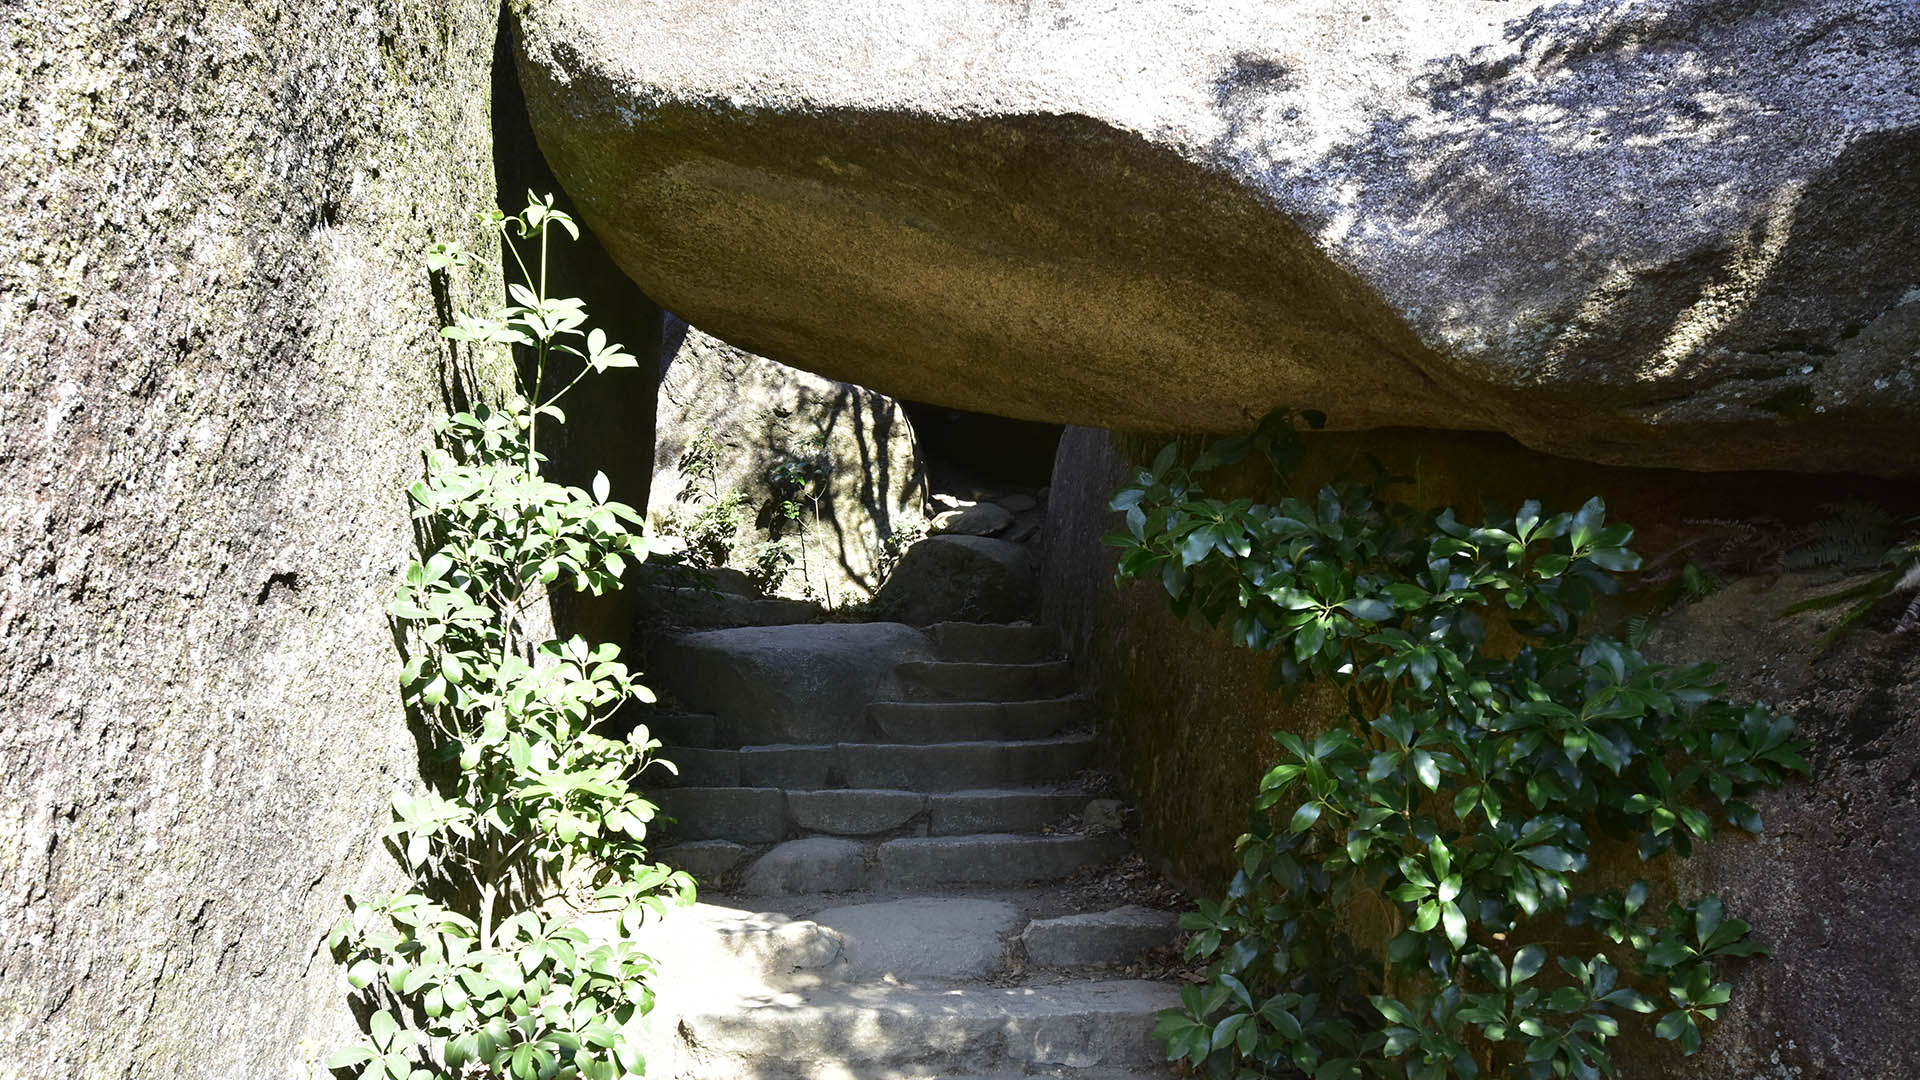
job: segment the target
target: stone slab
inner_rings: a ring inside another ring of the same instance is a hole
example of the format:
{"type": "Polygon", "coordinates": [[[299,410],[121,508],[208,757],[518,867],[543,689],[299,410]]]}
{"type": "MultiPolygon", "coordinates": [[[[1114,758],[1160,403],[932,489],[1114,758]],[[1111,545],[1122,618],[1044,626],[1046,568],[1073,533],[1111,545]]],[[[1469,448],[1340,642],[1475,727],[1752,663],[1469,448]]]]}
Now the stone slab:
{"type": "Polygon", "coordinates": [[[1146,950],[1178,941],[1178,917],[1175,913],[1130,905],[1118,909],[1032,921],[1020,935],[1029,964],[1038,967],[1079,967],[1117,965],[1133,962],[1146,950]]]}
{"type": "Polygon", "coordinates": [[[832,786],[836,783],[838,757],[835,746],[761,745],[744,747],[739,751],[740,773],[743,783],[790,789],[814,789],[832,786]]]}
{"type": "Polygon", "coordinates": [[[1061,697],[1072,690],[1073,674],[1071,665],[1063,661],[1045,661],[1029,663],[928,661],[908,661],[895,669],[904,683],[908,700],[1012,702],[1061,697]]]}
{"type": "Polygon", "coordinates": [[[880,789],[840,789],[787,792],[787,809],[795,824],[804,830],[842,836],[864,836],[890,832],[905,825],[925,809],[927,797],[917,792],[880,789]]]}
{"type": "Polygon", "coordinates": [[[738,752],[734,751],[682,746],[668,746],[660,749],[655,757],[672,763],[673,771],[657,765],[649,769],[643,782],[656,787],[726,787],[742,785],[738,752]]]}
{"type": "Polygon", "coordinates": [[[1035,662],[1054,658],[1059,648],[1058,634],[1050,627],[1021,623],[942,622],[928,626],[927,633],[934,640],[940,659],[954,661],[1010,662],[1035,662]]]}
{"type": "Polygon", "coordinates": [[[708,1053],[709,1075],[810,1078],[849,1074],[815,1070],[830,1063],[838,1069],[886,1065],[905,1071],[922,1064],[944,1067],[921,1075],[959,1076],[996,1069],[1025,1071],[1028,1066],[1147,1068],[1163,1060],[1165,1052],[1150,1036],[1156,1013],[1179,1003],[1176,987],[1132,980],[1007,988],[972,986],[932,989],[871,983],[715,1002],[683,1016],[679,1022],[688,1040],[708,1053]]]}
{"type": "Polygon", "coordinates": [[[922,791],[949,791],[969,788],[1000,787],[1064,780],[1091,763],[1094,749],[1091,735],[1071,735],[1041,740],[964,742],[921,745],[879,744],[842,744],[839,748],[840,779],[849,786],[898,788],[922,791]]]}
{"type": "Polygon", "coordinates": [[[782,843],[760,856],[742,874],[740,893],[746,896],[756,896],[854,891],[862,887],[867,875],[865,852],[860,844],[850,840],[828,837],[808,837],[782,843]]]}
{"type": "Polygon", "coordinates": [[[1004,739],[1037,739],[1053,736],[1084,724],[1088,702],[1079,696],[1043,700],[1008,702],[978,701],[938,701],[876,702],[868,707],[868,718],[881,737],[892,742],[917,743],[1004,739]]]}
{"type": "Polygon", "coordinates": [[[1014,886],[1060,880],[1085,867],[1100,865],[1123,854],[1129,846],[1117,839],[1074,836],[1026,836],[1007,834],[983,834],[951,837],[906,838],[887,841],[879,845],[877,871],[886,888],[913,890],[959,885],[1014,886]]]}
{"type": "Polygon", "coordinates": [[[929,796],[929,833],[934,836],[954,836],[981,833],[1013,833],[1032,832],[1059,821],[1080,810],[1087,802],[1086,795],[1026,789],[998,790],[989,789],[940,793],[929,796]]]}
{"type": "Polygon", "coordinates": [[[1920,179],[1911,165],[1920,142],[1920,20],[1903,0],[1528,2],[1337,0],[1219,0],[1183,5],[1057,0],[1044,17],[1005,1],[629,4],[558,0],[522,20],[522,75],[543,149],[614,257],[651,296],[732,340],[829,376],[946,407],[1131,431],[1239,431],[1276,405],[1323,409],[1342,430],[1417,427],[1504,431],[1541,450],[1611,463],[1701,469],[1920,472],[1920,385],[1911,356],[1920,343],[1920,179]]]}
{"type": "Polygon", "coordinates": [[[986,899],[925,897],[831,908],[815,913],[810,919],[836,932],[845,941],[852,979],[876,979],[890,976],[905,982],[931,978],[978,978],[1000,971],[1007,965],[1009,940],[1023,917],[1012,903],[986,899]]]}
{"type": "Polygon", "coordinates": [[[746,846],[730,840],[709,839],[684,842],[660,850],[659,857],[665,863],[690,874],[702,885],[723,879],[739,865],[749,850],[746,846]]]}
{"type": "Polygon", "coordinates": [[[777,788],[731,787],[685,787],[664,789],[654,793],[653,798],[664,813],[674,819],[668,829],[674,837],[684,840],[722,839],[749,844],[769,843],[784,839],[789,831],[784,792],[777,788]]]}

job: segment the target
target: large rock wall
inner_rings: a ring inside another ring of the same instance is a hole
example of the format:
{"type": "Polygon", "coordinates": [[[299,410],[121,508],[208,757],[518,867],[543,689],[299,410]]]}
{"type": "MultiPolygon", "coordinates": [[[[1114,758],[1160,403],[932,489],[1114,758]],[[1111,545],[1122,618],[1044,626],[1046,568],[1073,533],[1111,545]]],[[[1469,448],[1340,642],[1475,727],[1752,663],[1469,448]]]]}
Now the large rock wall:
{"type": "MultiPolygon", "coordinates": [[[[1657,625],[1650,647],[1660,659],[1720,662],[1735,697],[1765,700],[1795,712],[1814,745],[1815,778],[1764,794],[1758,802],[1769,828],[1762,838],[1724,836],[1687,863],[1659,863],[1668,884],[1695,896],[1716,891],[1774,947],[1776,958],[1737,969],[1737,1001],[1696,1059],[1671,1060],[1666,1046],[1633,1045],[1622,1075],[1730,1080],[1801,1076],[1893,1080],[1908,1076],[1920,1043],[1904,1014],[1920,989],[1920,931],[1896,914],[1920,889],[1920,816],[1911,795],[1920,735],[1920,635],[1889,634],[1887,612],[1817,665],[1808,662],[1825,621],[1819,615],[1779,621],[1773,615],[1816,585],[1791,575],[1771,590],[1766,577],[1738,581],[1657,625]]],[[[1057,457],[1047,534],[1044,615],[1062,630],[1095,693],[1103,754],[1139,808],[1144,846],[1200,896],[1221,892],[1232,872],[1231,846],[1260,777],[1278,758],[1271,731],[1317,731],[1337,719],[1343,703],[1320,687],[1290,707],[1265,689],[1270,657],[1230,646],[1223,633],[1175,620],[1157,584],[1112,585],[1115,554],[1098,537],[1123,526],[1104,506],[1130,467],[1165,441],[1069,427],[1057,457]]],[[[1596,493],[1607,498],[1610,518],[1637,525],[1636,549],[1654,556],[1733,520],[1773,529],[1851,491],[1911,511],[1912,489],[1844,477],[1802,479],[1766,473],[1711,475],[1584,465],[1526,451],[1503,439],[1450,433],[1391,431],[1309,437],[1310,457],[1296,486],[1311,491],[1331,471],[1364,472],[1364,453],[1417,480],[1415,502],[1475,508],[1487,496],[1514,504],[1529,495],[1569,507],[1596,493]]],[[[1219,494],[1274,498],[1260,470],[1248,466],[1225,475],[1219,494]]],[[[1630,854],[1601,872],[1645,873],[1630,854]]]]}
{"type": "MultiPolygon", "coordinates": [[[[375,836],[391,791],[417,774],[414,744],[398,703],[394,644],[383,610],[413,539],[403,495],[433,415],[491,373],[451,369],[421,252],[436,238],[483,246],[471,215],[494,204],[488,87],[498,11],[492,3],[403,0],[199,5],[26,0],[0,12],[0,439],[0,891],[0,1077],[249,1079],[310,1076],[351,1025],[323,938],[346,889],[383,886],[391,867],[375,836]]],[[[454,303],[497,298],[498,278],[455,286],[454,303]]]]}

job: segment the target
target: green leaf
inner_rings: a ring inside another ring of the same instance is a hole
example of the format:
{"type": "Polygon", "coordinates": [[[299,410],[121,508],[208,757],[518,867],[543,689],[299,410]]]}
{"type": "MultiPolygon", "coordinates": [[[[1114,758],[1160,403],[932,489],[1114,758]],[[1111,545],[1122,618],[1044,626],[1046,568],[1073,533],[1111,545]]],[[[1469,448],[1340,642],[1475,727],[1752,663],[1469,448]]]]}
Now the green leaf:
{"type": "Polygon", "coordinates": [[[1248,1014],[1238,1013],[1221,1020],[1213,1029],[1210,1037],[1211,1049],[1215,1051],[1228,1049],[1233,1043],[1242,1027],[1249,1019],[1248,1014]]]}
{"type": "Polygon", "coordinates": [[[1320,818],[1323,808],[1318,802],[1307,802],[1297,808],[1291,818],[1289,826],[1290,831],[1294,833],[1301,833],[1312,827],[1320,818]]]}
{"type": "Polygon", "coordinates": [[[1423,750],[1416,750],[1410,757],[1420,783],[1429,790],[1437,790],[1441,778],[1438,762],[1430,752],[1423,750]]]}
{"type": "Polygon", "coordinates": [[[1165,476],[1175,462],[1178,451],[1178,443],[1170,442],[1159,451],[1151,465],[1152,481],[1156,483],[1165,476]]]}
{"type": "Polygon", "coordinates": [[[349,967],[346,978],[349,984],[354,990],[362,990],[379,977],[380,965],[378,961],[370,957],[358,960],[349,967]]]}
{"type": "Polygon", "coordinates": [[[355,1044],[336,1051],[326,1061],[326,1068],[331,1070],[347,1068],[374,1060],[378,1056],[374,1050],[365,1044],[355,1044]]]}
{"type": "Polygon", "coordinates": [[[1600,528],[1604,520],[1605,504],[1601,497],[1595,496],[1586,503],[1574,517],[1571,524],[1570,537],[1573,548],[1577,551],[1586,548],[1600,528]]]}
{"type": "Polygon", "coordinates": [[[1511,982],[1516,985],[1529,980],[1542,969],[1547,958],[1546,948],[1538,945],[1529,945],[1521,949],[1514,957],[1511,967],[1511,982]]]}
{"type": "Polygon", "coordinates": [[[1442,915],[1441,906],[1437,900],[1429,900],[1420,904],[1411,928],[1416,932],[1424,934],[1430,931],[1440,923],[1442,915]]]}
{"type": "Polygon", "coordinates": [[[1393,583],[1385,586],[1383,590],[1401,610],[1409,611],[1416,610],[1426,605],[1432,597],[1430,593],[1416,585],[1408,583],[1393,583]]]}
{"type": "Polygon", "coordinates": [[[1344,602],[1339,606],[1361,620],[1378,623],[1388,621],[1394,617],[1395,606],[1387,601],[1378,599],[1359,599],[1344,602]]]}
{"type": "Polygon", "coordinates": [[[1707,896],[1693,906],[1695,940],[1704,946],[1715,934],[1720,927],[1724,917],[1724,906],[1717,896],[1707,896]]]}
{"type": "Polygon", "coordinates": [[[369,1023],[369,1034],[374,1048],[385,1052],[391,1045],[399,1026],[390,1012],[384,1009],[375,1012],[371,1017],[369,1023]]]}
{"type": "Polygon", "coordinates": [[[1574,855],[1559,847],[1548,845],[1541,845],[1521,850],[1520,855],[1529,862],[1548,870],[1566,872],[1576,868],[1578,861],[1574,855]]]}
{"type": "Polygon", "coordinates": [[[1417,1027],[1417,1022],[1413,1014],[1406,1005],[1396,999],[1380,995],[1371,995],[1369,999],[1381,1015],[1393,1023],[1417,1027]]]}
{"type": "Polygon", "coordinates": [[[1640,568],[1641,560],[1638,555],[1624,548],[1595,548],[1586,555],[1593,563],[1607,570],[1615,572],[1630,572],[1640,568]]]}

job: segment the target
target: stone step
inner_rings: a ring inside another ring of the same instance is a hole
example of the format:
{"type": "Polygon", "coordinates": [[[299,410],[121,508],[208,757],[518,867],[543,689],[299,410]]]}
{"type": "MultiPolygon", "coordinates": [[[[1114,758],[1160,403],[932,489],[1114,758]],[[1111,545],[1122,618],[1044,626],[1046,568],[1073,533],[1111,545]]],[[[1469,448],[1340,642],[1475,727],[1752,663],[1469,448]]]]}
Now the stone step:
{"type": "MultiPolygon", "coordinates": [[[[939,742],[987,739],[1024,739],[1045,737],[1085,725],[1089,700],[1083,695],[1054,696],[1042,694],[1038,699],[1008,700],[910,700],[874,702],[865,707],[863,717],[828,736],[831,741],[817,744],[796,742],[791,745],[827,745],[844,741],[939,742]]],[[[633,724],[645,724],[651,737],[665,745],[655,754],[683,767],[689,750],[738,749],[750,743],[750,733],[741,725],[710,714],[675,713],[671,714],[635,714],[633,724]]],[[[625,737],[633,728],[631,724],[608,732],[610,737],[625,737]]]]}
{"type": "Polygon", "coordinates": [[[1175,913],[1136,906],[1031,920],[1021,905],[1032,903],[1035,890],[1000,890],[984,895],[895,896],[887,893],[847,895],[846,901],[802,917],[711,902],[667,910],[646,924],[642,937],[656,962],[717,993],[734,993],[747,986],[786,988],[889,979],[899,982],[962,981],[1000,976],[1019,966],[1056,969],[1113,966],[1134,962],[1150,949],[1175,944],[1179,937],[1175,913]],[[711,973],[726,968],[725,981],[711,973]]]}
{"type": "Polygon", "coordinates": [[[661,830],[675,841],[727,840],[742,844],[773,843],[801,833],[856,837],[890,834],[917,822],[933,836],[1035,831],[1085,809],[1090,797],[1084,794],[1031,788],[979,789],[935,793],[883,788],[813,788],[792,790],[724,784],[658,789],[651,796],[672,821],[661,830]]]}
{"type": "Polygon", "coordinates": [[[1165,1067],[1150,1067],[1141,1069],[1096,1067],[1089,1069],[1078,1069],[1061,1066],[1041,1067],[1042,1071],[1032,1072],[1026,1070],[958,1073],[946,1070],[930,1072],[918,1068],[891,1066],[871,1068],[852,1068],[836,1064],[811,1075],[805,1080],[1169,1080],[1174,1075],[1165,1067]]]}
{"type": "Polygon", "coordinates": [[[1172,912],[1131,905],[1108,911],[1085,913],[1031,921],[1020,936],[1029,966],[1040,968],[1078,968],[1121,965],[1134,962],[1150,949],[1177,944],[1179,940],[1178,916],[1172,912]]]}
{"type": "Polygon", "coordinates": [[[1124,855],[1129,845],[1121,838],[1063,835],[974,834],[948,837],[909,837],[875,842],[816,835],[779,843],[738,870],[738,895],[753,897],[864,891],[915,893],[958,887],[1016,887],[1062,880],[1082,869],[1102,865],[1124,855]]]}
{"type": "Polygon", "coordinates": [[[1091,733],[1020,741],[975,741],[929,744],[842,744],[837,747],[839,784],[850,787],[888,787],[931,792],[1026,786],[1064,781],[1092,764],[1095,748],[1091,733]]]}
{"type": "Polygon", "coordinates": [[[703,888],[717,882],[728,880],[747,860],[751,850],[746,846],[729,840],[700,840],[672,844],[656,850],[659,860],[672,867],[690,873],[703,888]]]}
{"type": "Polygon", "coordinates": [[[816,604],[796,599],[742,596],[716,590],[684,587],[660,586],[637,591],[636,604],[644,615],[691,629],[706,629],[789,625],[809,623],[822,615],[822,609],[816,604]]]}
{"type": "Polygon", "coordinates": [[[787,839],[790,829],[786,806],[786,793],[780,788],[732,787],[687,787],[663,789],[650,796],[671,821],[664,830],[676,841],[727,840],[745,844],[775,843],[787,839]]]}
{"type": "Polygon", "coordinates": [[[926,632],[933,638],[939,655],[945,660],[1005,663],[1025,663],[1054,659],[1058,654],[1058,635],[1049,627],[1020,624],[947,622],[930,625],[926,632]]]}
{"type": "Polygon", "coordinates": [[[1062,879],[1081,869],[1100,865],[1122,856],[1130,845],[1118,837],[1058,836],[1031,836],[1008,834],[979,834],[962,836],[905,838],[880,843],[873,872],[879,887],[903,891],[919,891],[948,886],[1016,886],[1062,879]]]}
{"type": "Polygon", "coordinates": [[[837,837],[812,836],[779,844],[759,856],[739,871],[738,893],[743,896],[756,897],[816,893],[856,892],[868,888],[871,877],[868,848],[857,841],[837,837]]]}
{"type": "MultiPolygon", "coordinates": [[[[847,982],[852,973],[845,939],[839,932],[812,919],[797,919],[778,913],[755,912],[709,903],[698,903],[684,908],[669,906],[643,923],[637,937],[643,950],[659,966],[654,985],[693,988],[704,994],[735,993],[741,986],[788,990],[847,982]]],[[[596,913],[583,918],[580,926],[593,935],[596,922],[618,918],[614,913],[596,913]]]]}
{"type": "Polygon", "coordinates": [[[901,662],[895,669],[908,700],[931,701],[981,701],[1008,702],[1060,697],[1073,689],[1072,665],[1062,661],[1046,661],[1035,663],[1007,663],[928,661],[901,662]]]}
{"type": "Polygon", "coordinates": [[[830,907],[807,917],[841,942],[849,980],[864,981],[889,978],[904,982],[982,978],[998,974],[1010,968],[1012,938],[1025,920],[1018,907],[1000,899],[954,897],[917,897],[830,907]]]}
{"type": "Polygon", "coordinates": [[[1032,832],[1085,809],[1090,797],[1082,793],[1021,789],[971,789],[929,795],[929,834],[936,837],[989,833],[1013,833],[1032,832]]]}
{"type": "Polygon", "coordinates": [[[955,791],[978,788],[1019,788],[1063,782],[1092,763],[1094,745],[1091,733],[1078,733],[1037,739],[1013,740],[984,739],[933,743],[879,743],[849,742],[821,745],[780,744],[749,746],[734,750],[672,748],[680,776],[674,777],[661,770],[650,774],[650,790],[737,786],[794,790],[880,788],[927,792],[955,791]]]}
{"type": "Polygon", "coordinates": [[[796,828],[806,832],[855,837],[887,834],[899,830],[926,812],[928,796],[922,793],[895,789],[822,789],[787,792],[788,814],[796,828]]]}
{"type": "Polygon", "coordinates": [[[963,740],[1026,739],[1044,738],[1083,726],[1087,720],[1088,700],[1080,695],[1046,699],[1009,702],[977,701],[952,701],[876,702],[867,708],[867,718],[882,739],[903,743],[930,743],[963,740]]]}
{"type": "Polygon", "coordinates": [[[863,1075],[944,1077],[1000,1073],[1018,1075],[1039,1068],[1148,1070],[1164,1058],[1163,1049],[1151,1034],[1157,1012],[1178,1005],[1177,988],[1133,979],[1019,987],[962,986],[943,988],[871,983],[749,995],[691,1003],[676,1017],[686,1061],[672,1063],[670,1075],[752,1077],[756,1080],[842,1080],[863,1075]]]}
{"type": "Polygon", "coordinates": [[[672,763],[672,770],[656,765],[643,774],[639,784],[642,790],[666,789],[678,787],[731,787],[741,785],[740,760],[737,751],[691,746],[670,745],[661,748],[656,757],[672,763]]]}
{"type": "Polygon", "coordinates": [[[635,716],[635,722],[646,725],[651,736],[669,747],[708,748],[739,746],[741,734],[737,727],[714,715],[694,713],[640,713],[635,716]]]}

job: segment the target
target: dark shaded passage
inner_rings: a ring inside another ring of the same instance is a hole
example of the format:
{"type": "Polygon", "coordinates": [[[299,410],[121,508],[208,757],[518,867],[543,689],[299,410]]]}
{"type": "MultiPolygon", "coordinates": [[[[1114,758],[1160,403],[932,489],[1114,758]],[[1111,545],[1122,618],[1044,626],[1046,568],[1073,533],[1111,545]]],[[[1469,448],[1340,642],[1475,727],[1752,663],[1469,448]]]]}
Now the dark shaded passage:
{"type": "MultiPolygon", "coordinates": [[[[608,256],[550,169],[530,125],[514,57],[512,21],[503,6],[494,55],[492,109],[497,197],[502,211],[512,215],[525,207],[528,192],[555,195],[557,207],[573,215],[583,231],[579,242],[556,241],[549,246],[547,286],[549,296],[577,296],[585,301],[589,324],[643,359],[657,353],[662,333],[662,311],[608,256]]],[[[591,388],[565,399],[566,426],[541,433],[540,450],[550,458],[548,476],[558,482],[588,488],[596,470],[608,475],[613,498],[645,511],[652,471],[657,370],[644,363],[638,368],[609,370],[595,377],[591,388]]],[[[633,589],[599,597],[555,594],[553,617],[561,632],[624,643],[634,610],[633,589]]],[[[570,377],[575,369],[564,364],[548,378],[570,377]]],[[[505,275],[509,282],[518,278],[517,268],[508,264],[505,275]]]]}

